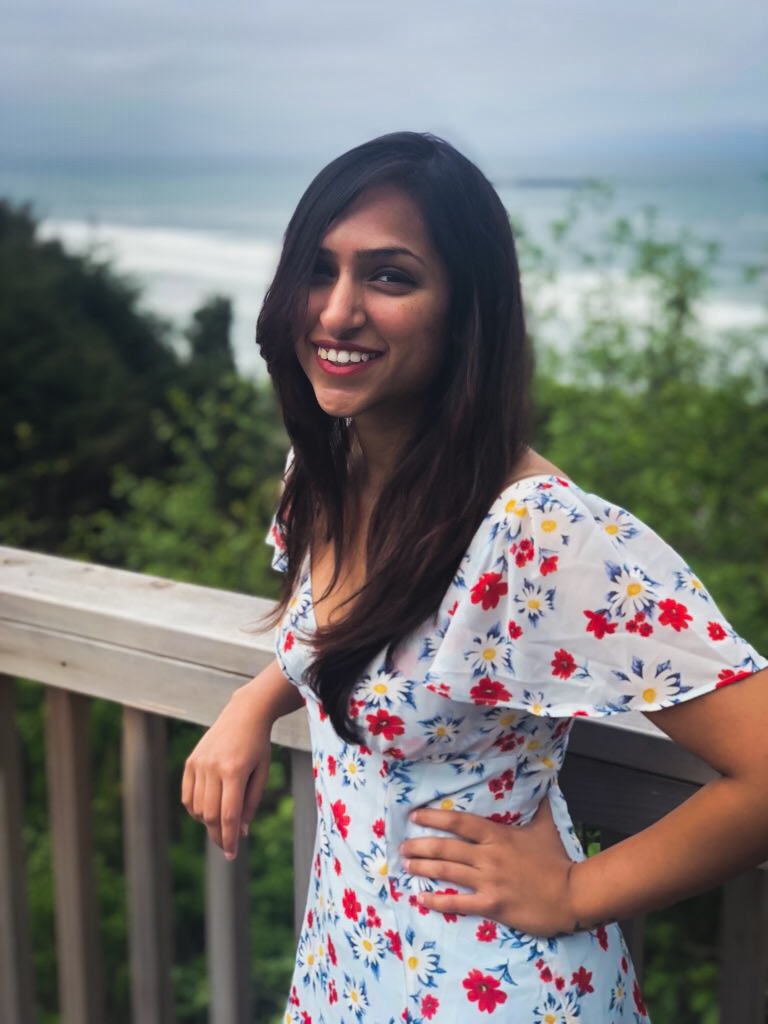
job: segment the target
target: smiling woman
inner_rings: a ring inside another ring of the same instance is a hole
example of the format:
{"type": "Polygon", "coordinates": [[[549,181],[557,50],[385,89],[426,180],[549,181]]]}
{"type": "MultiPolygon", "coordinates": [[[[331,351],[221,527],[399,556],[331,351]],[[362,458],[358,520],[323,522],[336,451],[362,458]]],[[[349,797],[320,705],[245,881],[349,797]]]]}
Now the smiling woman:
{"type": "Polygon", "coordinates": [[[705,588],[681,558],[636,516],[582,490],[526,445],[530,366],[514,241],[503,206],[483,174],[447,142],[404,132],[365,144],[335,160],[310,185],[290,222],[280,263],[256,331],[280,399],[293,450],[271,535],[277,568],[285,572],[275,663],[240,690],[188,759],[182,800],[231,858],[265,787],[271,724],[304,702],[313,744],[318,824],[310,890],[285,1019],[288,1024],[467,1024],[490,1017],[539,1024],[640,1024],[648,1016],[617,920],[678,900],[768,856],[768,675],[765,662],[725,621],[705,588]],[[586,861],[558,784],[573,719],[639,710],[723,775],[654,826],[586,861]]]}

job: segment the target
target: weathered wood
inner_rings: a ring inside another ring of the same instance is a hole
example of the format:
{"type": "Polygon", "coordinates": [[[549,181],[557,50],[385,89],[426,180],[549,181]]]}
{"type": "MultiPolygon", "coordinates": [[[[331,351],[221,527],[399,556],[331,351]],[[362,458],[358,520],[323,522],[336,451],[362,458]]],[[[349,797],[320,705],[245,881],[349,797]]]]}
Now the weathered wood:
{"type": "Polygon", "coordinates": [[[88,759],[88,702],[84,697],[51,688],[47,694],[47,770],[54,871],[60,1007],[64,1024],[104,1024],[104,1009],[100,953],[93,874],[90,819],[90,783],[88,759]]]}
{"type": "MultiPolygon", "coordinates": [[[[107,699],[162,715],[203,724],[211,724],[234,690],[250,677],[222,671],[205,663],[196,664],[97,641],[0,620],[0,663],[8,673],[36,680],[61,689],[107,699]]],[[[272,657],[254,651],[252,669],[256,674],[272,657]]]]}
{"type": "Polygon", "coordinates": [[[312,768],[312,759],[310,754],[303,751],[291,750],[291,785],[294,803],[293,831],[294,885],[294,924],[297,937],[301,928],[307,897],[311,872],[317,814],[312,768]]]}
{"type": "Polygon", "coordinates": [[[768,872],[754,870],[726,883],[723,889],[720,960],[720,1018],[723,1023],[734,1022],[741,1024],[765,1024],[768,998],[768,872]]]}
{"type": "Polygon", "coordinates": [[[23,843],[23,817],[21,803],[20,753],[15,724],[15,698],[14,683],[11,678],[0,675],[0,1021],[33,1023],[37,1020],[34,1005],[32,970],[26,900],[26,876],[23,843]]]}
{"type": "Polygon", "coordinates": [[[271,608],[273,603],[260,598],[10,548],[0,546],[0,594],[3,619],[182,661],[189,661],[248,677],[254,674],[251,668],[256,651],[273,654],[272,636],[259,622],[271,608]]]}
{"type": "Polygon", "coordinates": [[[226,860],[222,851],[209,838],[207,842],[206,905],[206,948],[211,998],[208,1024],[252,1024],[250,967],[248,867],[248,839],[240,839],[237,858],[231,862],[226,860]]]}
{"type": "MultiPolygon", "coordinates": [[[[638,981],[642,982],[644,967],[645,939],[645,915],[639,915],[633,918],[619,921],[634,966],[638,981]]],[[[604,828],[601,832],[601,846],[606,849],[623,840],[624,836],[604,828]]]]}
{"type": "Polygon", "coordinates": [[[128,892],[129,942],[131,977],[132,1018],[137,1024],[171,1024],[175,1020],[170,973],[171,968],[170,883],[168,864],[168,810],[167,805],[165,720],[130,708],[124,708],[123,715],[122,771],[125,857],[128,892]]]}

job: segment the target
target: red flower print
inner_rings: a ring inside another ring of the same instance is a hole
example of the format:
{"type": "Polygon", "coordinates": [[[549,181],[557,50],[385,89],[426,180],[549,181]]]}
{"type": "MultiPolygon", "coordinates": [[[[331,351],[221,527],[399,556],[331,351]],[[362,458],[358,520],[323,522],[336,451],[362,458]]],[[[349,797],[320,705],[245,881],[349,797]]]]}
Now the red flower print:
{"type": "Polygon", "coordinates": [[[392,747],[387,749],[383,752],[389,755],[396,759],[403,760],[405,759],[405,755],[402,749],[398,747],[392,747]]]}
{"type": "Polygon", "coordinates": [[[381,928],[381,920],[377,914],[375,909],[372,905],[368,905],[366,909],[366,924],[371,927],[381,928]]]}
{"type": "Polygon", "coordinates": [[[470,691],[470,696],[475,704],[483,706],[494,706],[500,701],[511,699],[511,693],[500,683],[492,680],[488,677],[483,677],[474,685],[470,691]]]}
{"type": "Polygon", "coordinates": [[[334,869],[336,874],[340,876],[341,870],[341,864],[338,858],[335,858],[334,863],[334,869]]]}
{"type": "Polygon", "coordinates": [[[313,912],[310,908],[307,914],[307,923],[310,930],[313,926],[314,917],[313,912]]]}
{"type": "Polygon", "coordinates": [[[453,617],[458,607],[459,602],[458,601],[454,601],[453,605],[451,607],[448,611],[448,615],[452,617],[453,617]]]}
{"type": "Polygon", "coordinates": [[[390,950],[398,959],[402,960],[402,945],[401,938],[398,932],[391,929],[385,932],[388,941],[390,950]]]}
{"type": "Polygon", "coordinates": [[[484,942],[490,942],[495,940],[497,936],[497,926],[495,922],[488,920],[483,920],[477,928],[476,935],[477,940],[484,942]]]}
{"type": "Polygon", "coordinates": [[[540,971],[540,978],[543,982],[548,983],[553,980],[553,975],[551,970],[549,966],[544,966],[540,971]]]}
{"type": "Polygon", "coordinates": [[[467,991],[467,997],[470,1002],[476,1002],[480,1011],[493,1013],[497,1007],[507,1001],[507,994],[500,990],[500,981],[489,975],[485,975],[477,968],[471,970],[462,983],[467,991]]]}
{"type": "Polygon", "coordinates": [[[450,688],[446,683],[441,683],[436,685],[433,683],[427,683],[425,688],[438,695],[446,698],[450,696],[450,688]]]}
{"type": "Polygon", "coordinates": [[[601,925],[596,930],[596,937],[601,948],[605,951],[608,949],[608,934],[605,926],[601,925]]]}
{"type": "Polygon", "coordinates": [[[482,575],[471,591],[471,600],[473,604],[481,604],[484,611],[495,608],[500,600],[508,591],[508,587],[499,573],[490,572],[482,575]]]}
{"type": "Polygon", "coordinates": [[[514,812],[506,811],[502,813],[496,812],[488,816],[489,820],[497,822],[506,825],[516,824],[522,817],[521,812],[517,811],[514,812]]]}
{"type": "Polygon", "coordinates": [[[321,722],[326,720],[328,717],[328,715],[320,702],[318,708],[319,717],[321,722]]]}
{"type": "Polygon", "coordinates": [[[331,777],[335,776],[337,764],[335,759],[332,755],[328,755],[327,760],[328,773],[331,777]]]}
{"type": "Polygon", "coordinates": [[[692,621],[692,617],[688,612],[686,606],[670,598],[659,602],[659,608],[661,612],[659,619],[659,625],[670,626],[678,632],[688,628],[688,623],[692,621]]]}
{"type": "Polygon", "coordinates": [[[508,633],[511,639],[515,640],[522,636],[523,631],[521,627],[516,623],[512,619],[508,623],[508,633]]]}
{"type": "Polygon", "coordinates": [[[331,808],[336,826],[342,838],[347,838],[348,832],[348,827],[350,820],[345,804],[339,799],[332,804],[331,808]]]}
{"type": "Polygon", "coordinates": [[[301,1020],[302,1024],[312,1024],[312,1019],[310,1015],[307,1010],[301,1010],[301,1020]]]}
{"type": "Polygon", "coordinates": [[[627,622],[625,627],[628,632],[646,637],[653,633],[653,627],[650,623],[646,621],[646,614],[643,612],[637,612],[632,619],[627,622]]]}
{"type": "Polygon", "coordinates": [[[330,979],[328,985],[328,994],[329,1004],[333,1005],[332,1004],[338,1001],[338,995],[335,983],[333,979],[330,979]]]}
{"type": "Polygon", "coordinates": [[[606,635],[613,634],[617,628],[617,624],[609,621],[608,613],[602,610],[596,612],[585,610],[584,615],[589,619],[586,629],[587,632],[592,632],[597,640],[603,639],[606,635]]]}
{"type": "Polygon", "coordinates": [[[336,949],[329,934],[327,938],[328,951],[331,962],[334,966],[337,964],[337,958],[336,949]]]}
{"type": "Polygon", "coordinates": [[[518,567],[523,567],[527,563],[532,561],[534,556],[534,543],[529,539],[524,539],[519,544],[515,543],[511,545],[510,552],[515,557],[515,562],[518,567]]]}
{"type": "MultiPolygon", "coordinates": [[[[446,895],[457,894],[458,890],[449,887],[444,889],[437,889],[433,891],[439,895],[446,895]]],[[[457,921],[458,915],[454,912],[443,912],[444,919],[449,923],[453,923],[457,921]]]]}
{"type": "Polygon", "coordinates": [[[732,669],[723,669],[718,676],[718,681],[716,685],[716,689],[729,685],[747,677],[753,674],[749,671],[742,671],[738,672],[732,669]]]}
{"type": "Polygon", "coordinates": [[[390,894],[393,901],[395,902],[399,901],[402,897],[402,893],[399,889],[396,882],[394,878],[389,878],[389,884],[390,894]]]}
{"type": "Polygon", "coordinates": [[[297,993],[296,986],[294,985],[291,990],[289,1001],[292,1005],[298,1006],[300,1004],[300,1000],[297,993]]]}
{"type": "Polygon", "coordinates": [[[565,987],[566,982],[564,976],[556,976],[554,984],[555,984],[555,988],[559,991],[563,991],[565,987]]]}
{"type": "Polygon", "coordinates": [[[591,983],[592,977],[592,972],[588,971],[581,965],[578,971],[574,972],[571,979],[571,986],[577,987],[579,997],[595,991],[591,983]]]}
{"type": "Polygon", "coordinates": [[[409,905],[416,908],[422,916],[423,916],[429,913],[429,909],[418,902],[416,895],[409,895],[409,905]]]}
{"type": "Polygon", "coordinates": [[[558,558],[557,554],[552,556],[549,556],[543,559],[540,565],[540,572],[542,576],[548,575],[558,570],[558,558]]]}
{"type": "Polygon", "coordinates": [[[346,917],[353,921],[358,919],[362,907],[354,890],[350,888],[344,890],[343,901],[343,907],[346,917]]]}
{"type": "Polygon", "coordinates": [[[349,714],[351,718],[356,718],[359,716],[361,708],[364,706],[364,702],[357,700],[353,698],[350,698],[349,705],[349,714]]]}
{"type": "Polygon", "coordinates": [[[439,1001],[433,995],[427,995],[423,997],[421,1004],[421,1012],[424,1017],[430,1021],[439,1008],[439,1001]]]}
{"type": "Polygon", "coordinates": [[[494,794],[494,798],[498,800],[503,799],[504,793],[513,790],[515,779],[515,770],[511,768],[504,771],[501,776],[489,780],[487,784],[489,790],[494,794]]]}
{"type": "Polygon", "coordinates": [[[727,633],[721,624],[713,621],[712,621],[707,624],[707,628],[710,639],[714,641],[719,641],[727,638],[727,633]]]}
{"type": "Polygon", "coordinates": [[[283,647],[286,652],[290,651],[294,645],[295,639],[293,632],[289,630],[285,636],[283,647]]]}
{"type": "Polygon", "coordinates": [[[633,987],[633,998],[637,1009],[640,1014],[645,1015],[648,1013],[645,1005],[643,999],[637,980],[635,980],[633,987]]]}
{"type": "Polygon", "coordinates": [[[503,735],[494,741],[494,746],[498,747],[501,752],[508,752],[514,750],[525,742],[524,737],[514,733],[503,735]]]}
{"type": "Polygon", "coordinates": [[[360,744],[358,748],[359,753],[363,756],[371,756],[372,752],[371,748],[370,748],[363,744],[360,744]]]}
{"type": "Polygon", "coordinates": [[[558,649],[555,654],[551,664],[553,675],[566,679],[570,678],[576,668],[576,664],[572,655],[564,649],[558,649]]]}
{"type": "Polygon", "coordinates": [[[370,732],[374,735],[379,735],[383,734],[386,740],[391,741],[397,736],[403,734],[404,730],[403,720],[397,716],[391,714],[383,708],[379,708],[375,714],[370,714],[366,716],[370,732]]]}
{"type": "Polygon", "coordinates": [[[383,818],[378,818],[374,823],[372,827],[373,831],[377,838],[383,838],[385,831],[385,824],[383,818]]]}
{"type": "Polygon", "coordinates": [[[626,974],[628,970],[628,961],[626,957],[622,955],[620,962],[621,969],[622,973],[626,974]]]}

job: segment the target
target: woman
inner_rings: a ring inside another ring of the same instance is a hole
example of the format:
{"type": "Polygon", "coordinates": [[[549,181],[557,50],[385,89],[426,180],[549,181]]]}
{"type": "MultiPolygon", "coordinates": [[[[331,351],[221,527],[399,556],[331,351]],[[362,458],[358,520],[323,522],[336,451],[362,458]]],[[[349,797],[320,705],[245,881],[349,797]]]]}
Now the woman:
{"type": "Polygon", "coordinates": [[[517,262],[507,214],[482,172],[450,146],[430,136],[399,132],[360,146],[329,164],[308,188],[288,226],[282,257],[259,319],[258,339],[280,398],[293,452],[272,534],[277,566],[287,573],[274,663],[238,692],[187,760],[182,802],[232,858],[259,801],[267,776],[270,728],[276,718],[306,703],[314,751],[318,821],[313,873],[285,1021],[466,1024],[476,1020],[600,1023],[647,1019],[617,920],[681,899],[768,856],[768,694],[766,662],[733,632],[685,563],[641,521],[573,485],[560,470],[527,448],[529,364],[517,262]],[[649,829],[585,861],[557,783],[573,716],[599,716],[639,709],[672,738],[706,760],[723,775],[649,829]]]}

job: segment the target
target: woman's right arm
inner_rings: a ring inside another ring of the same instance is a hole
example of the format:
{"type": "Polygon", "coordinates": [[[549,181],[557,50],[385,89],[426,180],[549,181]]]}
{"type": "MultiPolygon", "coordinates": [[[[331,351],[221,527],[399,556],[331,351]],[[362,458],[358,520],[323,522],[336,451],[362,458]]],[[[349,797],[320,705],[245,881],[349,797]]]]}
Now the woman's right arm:
{"type": "Polygon", "coordinates": [[[204,823],[212,840],[223,849],[229,860],[236,855],[239,837],[245,833],[259,803],[267,782],[270,759],[270,737],[272,726],[277,719],[301,707],[303,700],[297,688],[286,679],[277,662],[273,660],[264,670],[235,692],[214,723],[199,741],[187,759],[182,781],[181,800],[190,815],[204,823]]]}

